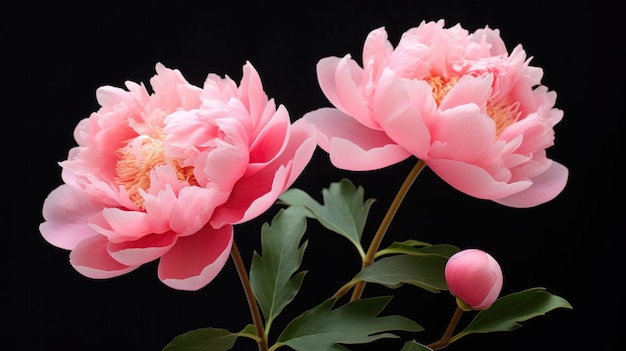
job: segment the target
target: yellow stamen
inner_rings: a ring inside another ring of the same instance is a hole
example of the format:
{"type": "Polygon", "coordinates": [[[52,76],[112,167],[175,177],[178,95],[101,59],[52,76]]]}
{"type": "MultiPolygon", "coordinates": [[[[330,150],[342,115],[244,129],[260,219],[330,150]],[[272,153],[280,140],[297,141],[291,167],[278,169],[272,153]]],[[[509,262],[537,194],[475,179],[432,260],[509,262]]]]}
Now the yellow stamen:
{"type": "MultiPolygon", "coordinates": [[[[487,113],[491,119],[493,119],[496,124],[496,132],[495,139],[498,139],[503,130],[511,124],[518,120],[521,114],[519,102],[513,101],[507,97],[497,101],[489,100],[487,103],[487,113]]],[[[445,78],[440,76],[433,76],[431,75],[424,79],[432,88],[432,93],[438,107],[446,95],[454,86],[459,81],[458,77],[445,78]]]]}
{"type": "Polygon", "coordinates": [[[454,77],[447,79],[440,76],[430,76],[425,79],[428,84],[432,87],[432,93],[438,107],[443,99],[452,88],[458,82],[458,78],[454,77]]]}
{"type": "Polygon", "coordinates": [[[142,136],[140,140],[136,138],[129,141],[125,146],[118,149],[116,154],[119,158],[116,165],[116,176],[115,181],[126,189],[131,199],[139,208],[144,209],[144,200],[139,191],[140,189],[147,190],[150,186],[150,176],[151,172],[155,167],[169,163],[174,169],[179,180],[184,181],[192,185],[198,185],[193,173],[193,166],[182,167],[178,160],[168,159],[165,154],[164,147],[164,134],[156,134],[152,136],[142,136]]]}
{"type": "Polygon", "coordinates": [[[520,107],[520,103],[516,101],[512,103],[510,98],[506,97],[496,102],[492,101],[487,101],[487,113],[494,121],[496,125],[496,134],[495,138],[497,139],[504,130],[510,125],[518,120],[521,114],[520,107]]]}

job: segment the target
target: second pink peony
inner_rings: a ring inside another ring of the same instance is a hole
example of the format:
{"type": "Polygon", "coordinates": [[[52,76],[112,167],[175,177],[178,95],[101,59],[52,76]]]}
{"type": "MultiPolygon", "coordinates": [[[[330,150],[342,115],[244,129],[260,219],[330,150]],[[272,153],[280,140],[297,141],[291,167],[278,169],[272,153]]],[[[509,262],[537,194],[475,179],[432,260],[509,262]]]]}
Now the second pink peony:
{"type": "Polygon", "coordinates": [[[361,65],[350,55],[322,58],[317,65],[317,75],[320,88],[333,105],[310,112],[303,117],[316,126],[320,147],[329,153],[332,163],[338,168],[357,171],[378,169],[400,162],[412,156],[419,158],[440,177],[454,188],[473,197],[490,200],[512,207],[532,207],[552,200],[565,188],[569,169],[547,156],[546,150],[554,144],[554,126],[563,118],[563,112],[555,107],[556,93],[541,84],[543,69],[529,65],[530,60],[520,44],[508,52],[498,30],[487,27],[471,32],[458,25],[446,28],[441,20],[436,22],[425,22],[404,32],[395,48],[390,42],[383,27],[369,33],[363,47],[361,65]]]}

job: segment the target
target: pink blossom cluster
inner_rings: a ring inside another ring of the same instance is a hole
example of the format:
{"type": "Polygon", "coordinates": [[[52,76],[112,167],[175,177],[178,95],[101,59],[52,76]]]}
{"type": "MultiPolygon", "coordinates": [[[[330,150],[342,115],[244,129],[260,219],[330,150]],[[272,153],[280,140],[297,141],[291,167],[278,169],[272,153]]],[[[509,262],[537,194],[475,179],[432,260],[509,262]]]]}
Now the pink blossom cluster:
{"type": "Polygon", "coordinates": [[[228,258],[233,240],[233,225],[255,218],[269,208],[300,174],[308,163],[316,147],[314,135],[304,120],[291,123],[287,110],[266,96],[258,73],[249,62],[243,66],[243,76],[239,86],[229,78],[210,74],[201,88],[189,84],[178,71],[157,63],[151,83],[154,93],[150,94],[144,85],[131,82],[126,83],[127,90],[106,86],[97,90],[97,99],[102,107],[77,125],[74,135],[78,145],[70,150],[67,161],[61,162],[63,183],[48,196],[43,205],[44,222],[39,226],[43,237],[54,245],[71,251],[70,262],[77,271],[91,278],[109,278],[127,273],[146,263],[159,259],[158,276],[168,286],[183,290],[196,290],[208,284],[221,270],[228,258]]]}
{"type": "Polygon", "coordinates": [[[335,167],[348,170],[376,170],[413,157],[420,159],[449,185],[468,195],[514,207],[532,207],[551,200],[564,189],[568,175],[567,168],[547,157],[546,149],[554,144],[554,128],[564,113],[555,107],[556,94],[541,85],[542,69],[531,66],[521,45],[508,53],[498,31],[487,27],[470,33],[459,25],[445,29],[443,21],[425,22],[405,32],[395,48],[389,41],[384,27],[371,31],[364,42],[361,67],[350,55],[322,58],[317,65],[318,84],[333,106],[317,109],[292,122],[286,108],[266,96],[258,73],[250,63],[243,65],[243,76],[239,85],[227,76],[209,75],[201,88],[188,83],[179,71],[156,64],[156,74],[150,81],[153,94],[142,84],[127,81],[125,89],[105,85],[95,93],[101,108],[77,124],[74,135],[78,145],[70,150],[66,161],[61,162],[63,184],[51,192],[44,202],[40,232],[49,243],[70,251],[70,262],[75,269],[86,276],[99,279],[120,276],[158,258],[158,277],[174,289],[197,290],[209,283],[226,264],[233,242],[233,226],[250,220],[265,212],[305,169],[317,146],[328,152],[335,167]]]}

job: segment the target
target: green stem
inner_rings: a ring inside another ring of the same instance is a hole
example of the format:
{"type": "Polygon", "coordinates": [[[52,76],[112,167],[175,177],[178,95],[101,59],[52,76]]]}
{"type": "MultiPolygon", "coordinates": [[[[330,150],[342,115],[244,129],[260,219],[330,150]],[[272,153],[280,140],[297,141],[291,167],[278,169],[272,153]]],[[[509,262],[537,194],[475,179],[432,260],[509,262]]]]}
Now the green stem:
{"type": "Polygon", "coordinates": [[[259,351],[268,351],[268,341],[266,336],[262,319],[247,273],[247,271],[238,248],[234,240],[233,241],[231,255],[241,282],[243,287],[257,335],[260,339],[258,342],[258,347],[259,351]]]}
{"type": "Polygon", "coordinates": [[[426,346],[434,350],[441,349],[449,345],[450,338],[451,338],[455,328],[461,316],[464,311],[457,305],[457,307],[448,325],[448,326],[443,335],[439,340],[432,343],[426,346]]]}
{"type": "MultiPolygon", "coordinates": [[[[419,160],[407,176],[382,221],[370,245],[362,262],[362,269],[366,268],[372,264],[385,234],[399,207],[412,184],[425,166],[425,163],[421,160],[419,160]]],[[[365,286],[365,281],[360,281],[355,287],[350,301],[360,300],[365,286]]]]}

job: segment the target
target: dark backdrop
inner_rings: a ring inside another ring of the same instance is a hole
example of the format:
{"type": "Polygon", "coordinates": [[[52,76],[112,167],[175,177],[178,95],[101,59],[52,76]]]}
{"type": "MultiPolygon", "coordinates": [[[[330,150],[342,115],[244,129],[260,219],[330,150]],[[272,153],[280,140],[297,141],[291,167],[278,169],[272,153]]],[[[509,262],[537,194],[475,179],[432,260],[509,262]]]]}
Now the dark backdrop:
{"type": "MultiPolygon", "coordinates": [[[[625,232],[616,212],[623,209],[617,190],[618,137],[623,137],[623,114],[612,114],[617,85],[623,85],[616,58],[615,8],[597,1],[509,1],[505,2],[455,1],[297,1],[276,5],[269,2],[148,2],[15,3],[3,11],[2,34],[5,84],[3,98],[10,108],[1,114],[10,126],[3,139],[8,156],[3,181],[9,192],[4,196],[10,225],[3,234],[2,277],[2,343],[18,350],[161,350],[175,335],[207,325],[237,331],[251,320],[231,261],[210,285],[196,292],[174,291],[157,280],[155,262],[124,276],[104,281],[93,281],[76,273],[68,264],[68,252],[51,246],[40,237],[41,207],[45,196],[61,183],[59,162],[75,144],[71,134],[77,122],[98,108],[94,91],[103,84],[122,86],[125,80],[148,83],[157,61],[180,70],[189,81],[200,86],[209,71],[240,81],[242,64],[249,59],[260,73],[267,94],[286,106],[293,120],[310,110],[329,105],[316,84],[315,64],[322,56],[351,54],[359,59],[365,35],[379,26],[385,26],[395,46],[401,33],[425,20],[445,19],[448,27],[457,23],[472,31],[486,25],[499,29],[509,49],[521,42],[535,65],[545,68],[543,83],[558,93],[557,104],[566,114],[556,128],[556,145],[548,150],[549,156],[569,167],[571,174],[567,187],[556,200],[532,209],[510,209],[458,193],[427,170],[418,178],[400,210],[385,243],[414,237],[429,242],[482,248],[497,257],[506,275],[503,294],[539,286],[569,300],[574,310],[559,309],[525,322],[517,332],[471,335],[450,346],[449,350],[521,350],[612,349],[623,342],[621,323],[613,320],[623,309],[623,290],[618,289],[618,238],[625,232]]],[[[309,246],[302,267],[308,271],[301,294],[284,312],[285,320],[326,299],[358,270],[358,255],[345,239],[327,233],[310,220],[309,246]]],[[[365,188],[367,198],[375,198],[365,237],[369,240],[414,160],[374,172],[348,173],[332,169],[325,154],[319,151],[295,185],[316,196],[332,182],[346,176],[365,188]]],[[[434,341],[442,333],[455,305],[448,294],[432,294],[406,286],[385,313],[404,312],[427,329],[414,336],[424,342],[434,341]]],[[[258,246],[260,224],[273,218],[274,208],[258,219],[236,228],[236,237],[247,265],[258,246]]],[[[368,285],[365,295],[396,293],[368,285]]],[[[254,344],[242,339],[236,350],[255,350],[254,344]]],[[[278,320],[275,332],[284,324],[278,320]]]]}

